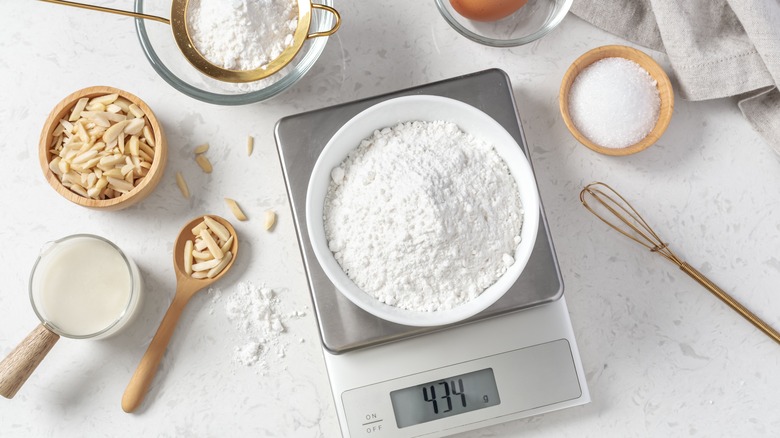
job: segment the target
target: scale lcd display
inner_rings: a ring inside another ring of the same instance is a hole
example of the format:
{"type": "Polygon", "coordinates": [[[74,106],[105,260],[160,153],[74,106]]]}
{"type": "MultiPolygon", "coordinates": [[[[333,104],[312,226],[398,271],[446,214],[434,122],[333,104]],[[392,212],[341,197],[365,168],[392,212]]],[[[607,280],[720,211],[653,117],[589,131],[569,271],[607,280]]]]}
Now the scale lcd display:
{"type": "Polygon", "coordinates": [[[424,384],[393,391],[390,395],[398,429],[501,404],[494,375],[492,368],[482,370],[434,381],[424,384]]]}

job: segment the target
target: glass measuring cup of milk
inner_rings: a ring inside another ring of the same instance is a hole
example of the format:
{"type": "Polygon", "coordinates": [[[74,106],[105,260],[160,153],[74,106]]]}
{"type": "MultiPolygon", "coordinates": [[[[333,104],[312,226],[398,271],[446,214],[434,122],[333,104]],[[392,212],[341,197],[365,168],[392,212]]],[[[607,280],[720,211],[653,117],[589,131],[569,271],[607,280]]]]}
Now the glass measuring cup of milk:
{"type": "Polygon", "coordinates": [[[41,323],[27,338],[0,363],[0,395],[11,398],[61,336],[77,339],[100,339],[113,335],[132,320],[140,306],[142,291],[142,281],[136,264],[111,242],[101,237],[87,234],[76,234],[45,244],[35,264],[30,277],[29,294],[32,306],[41,323]]]}
{"type": "Polygon", "coordinates": [[[30,279],[30,298],[34,311],[45,327],[62,336],[79,339],[88,338],[100,339],[114,334],[128,323],[134,315],[140,301],[141,291],[141,278],[136,264],[111,242],[99,236],[78,234],[63,238],[45,245],[33,268],[30,279]]]}

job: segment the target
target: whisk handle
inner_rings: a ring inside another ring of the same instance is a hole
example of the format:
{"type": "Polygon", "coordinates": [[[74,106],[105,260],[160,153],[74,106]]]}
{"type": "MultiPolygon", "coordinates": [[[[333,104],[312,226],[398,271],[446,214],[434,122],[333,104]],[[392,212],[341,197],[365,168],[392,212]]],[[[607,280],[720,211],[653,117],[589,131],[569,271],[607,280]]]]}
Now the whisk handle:
{"type": "Polygon", "coordinates": [[[780,345],[780,334],[765,322],[724,291],[703,274],[685,262],[680,263],[680,269],[687,274],[750,322],[757,328],[762,331],[780,345]]]}

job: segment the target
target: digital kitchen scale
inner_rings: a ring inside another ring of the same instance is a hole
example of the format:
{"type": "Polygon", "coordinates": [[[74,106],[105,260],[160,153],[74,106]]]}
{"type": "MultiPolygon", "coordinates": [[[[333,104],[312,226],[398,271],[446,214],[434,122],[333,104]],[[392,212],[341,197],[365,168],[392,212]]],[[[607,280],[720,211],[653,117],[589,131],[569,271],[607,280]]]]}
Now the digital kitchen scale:
{"type": "Polygon", "coordinates": [[[321,151],[334,133],[353,116],[376,103],[399,96],[421,94],[444,96],[462,101],[482,110],[501,124],[515,139],[527,156],[528,151],[517,114],[511,85],[504,71],[494,69],[284,118],[277,123],[275,136],[305,268],[319,326],[325,360],[342,434],[347,437],[440,437],[586,403],[590,398],[563,293],[563,285],[543,209],[534,252],[519,279],[501,299],[481,313],[463,322],[443,327],[410,327],[387,322],[362,310],[340,294],[319,265],[310,245],[305,218],[305,197],[311,171],[321,151]]]}

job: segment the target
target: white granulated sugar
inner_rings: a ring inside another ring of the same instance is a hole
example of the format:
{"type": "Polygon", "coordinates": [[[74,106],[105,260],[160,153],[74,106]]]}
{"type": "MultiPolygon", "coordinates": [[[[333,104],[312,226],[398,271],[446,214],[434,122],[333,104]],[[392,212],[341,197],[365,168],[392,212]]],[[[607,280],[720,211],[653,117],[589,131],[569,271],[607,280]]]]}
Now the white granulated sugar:
{"type": "Polygon", "coordinates": [[[325,203],[324,218],[326,235],[331,250],[344,271],[362,290],[387,304],[415,311],[437,311],[450,309],[473,299],[494,283],[513,263],[521,229],[523,212],[516,183],[503,160],[491,145],[460,130],[456,124],[442,121],[431,122],[413,121],[376,131],[331,172],[331,181],[325,203]]]}
{"type": "Polygon", "coordinates": [[[297,2],[293,0],[190,0],[187,17],[191,38],[197,50],[208,60],[218,66],[232,70],[250,70],[263,67],[278,57],[284,49],[292,46],[294,33],[297,27],[297,2]]]}
{"type": "Polygon", "coordinates": [[[640,141],[652,131],[658,119],[660,107],[660,97],[657,87],[657,82],[638,63],[622,58],[606,58],[594,63],[580,72],[572,84],[569,95],[569,112],[574,124],[583,135],[596,144],[609,148],[621,148],[630,146],[640,141]]]}
{"type": "Polygon", "coordinates": [[[288,341],[282,337],[286,330],[285,321],[304,316],[306,312],[298,311],[283,313],[278,295],[273,289],[265,287],[256,287],[251,283],[239,282],[232,293],[224,294],[218,289],[209,289],[213,303],[217,302],[222,296],[226,296],[225,310],[228,318],[235,326],[241,334],[242,343],[236,346],[234,350],[233,362],[244,366],[257,366],[262,373],[267,370],[270,360],[285,358],[288,341]]]}

